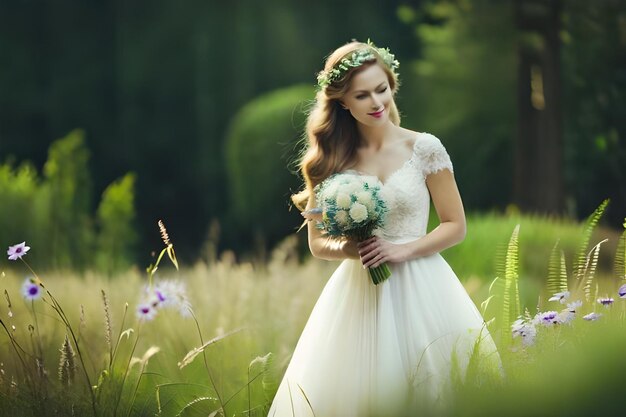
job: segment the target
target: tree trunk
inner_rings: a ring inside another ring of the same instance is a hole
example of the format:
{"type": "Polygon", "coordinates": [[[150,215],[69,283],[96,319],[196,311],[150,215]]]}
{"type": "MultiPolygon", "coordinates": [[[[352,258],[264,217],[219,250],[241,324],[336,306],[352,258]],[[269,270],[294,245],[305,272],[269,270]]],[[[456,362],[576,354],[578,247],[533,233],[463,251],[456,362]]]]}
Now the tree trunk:
{"type": "Polygon", "coordinates": [[[527,211],[562,214],[564,207],[563,153],[560,90],[560,43],[559,36],[561,12],[561,0],[514,0],[516,25],[519,31],[518,50],[518,87],[517,91],[518,111],[518,126],[515,152],[514,200],[522,210],[527,211]]]}

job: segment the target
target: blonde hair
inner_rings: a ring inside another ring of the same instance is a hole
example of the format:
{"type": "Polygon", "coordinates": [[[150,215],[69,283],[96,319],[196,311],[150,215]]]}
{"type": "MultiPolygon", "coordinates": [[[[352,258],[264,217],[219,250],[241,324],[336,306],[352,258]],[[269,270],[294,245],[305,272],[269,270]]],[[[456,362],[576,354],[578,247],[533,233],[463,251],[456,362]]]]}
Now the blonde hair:
{"type": "MultiPolygon", "coordinates": [[[[348,69],[344,75],[318,91],[313,105],[309,113],[306,125],[306,143],[299,165],[300,171],[304,181],[304,189],[291,197],[295,205],[301,210],[305,208],[313,192],[313,188],[333,173],[343,171],[354,164],[357,150],[362,140],[358,133],[356,121],[350,113],[342,107],[340,101],[349,90],[353,77],[361,71],[372,65],[378,64],[387,74],[390,90],[395,97],[399,84],[396,74],[385,63],[379,55],[375,53],[375,58],[359,66],[348,69]]],[[[345,58],[358,50],[369,48],[375,51],[370,45],[354,41],[337,48],[328,58],[325,64],[324,71],[330,71],[345,58]]],[[[397,126],[400,122],[400,116],[393,98],[389,110],[390,120],[397,126]]]]}

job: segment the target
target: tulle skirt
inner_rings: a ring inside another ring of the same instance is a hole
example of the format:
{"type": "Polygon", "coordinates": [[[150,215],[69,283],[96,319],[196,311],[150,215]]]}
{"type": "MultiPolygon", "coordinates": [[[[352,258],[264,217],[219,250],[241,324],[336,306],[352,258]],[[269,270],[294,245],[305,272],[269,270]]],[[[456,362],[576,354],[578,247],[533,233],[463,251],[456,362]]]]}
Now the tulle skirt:
{"type": "Polygon", "coordinates": [[[483,356],[498,356],[494,344],[485,327],[484,320],[449,265],[439,254],[390,265],[392,275],[387,281],[374,286],[359,260],[344,260],[330,278],[318,300],[302,333],[269,412],[268,416],[314,416],[318,417],[381,416],[402,415],[409,411],[442,409],[454,375],[462,379],[471,354],[478,345],[483,356]]]}

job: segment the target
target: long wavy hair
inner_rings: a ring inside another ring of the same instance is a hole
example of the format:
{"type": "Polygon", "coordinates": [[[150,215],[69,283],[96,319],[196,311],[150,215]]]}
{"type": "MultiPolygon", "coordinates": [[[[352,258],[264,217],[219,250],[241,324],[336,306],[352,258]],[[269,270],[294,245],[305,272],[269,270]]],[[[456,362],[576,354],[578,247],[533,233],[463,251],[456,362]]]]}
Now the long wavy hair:
{"type": "MultiPolygon", "coordinates": [[[[315,186],[334,173],[347,169],[354,165],[358,148],[362,145],[362,139],[358,132],[356,121],[348,110],[344,109],[341,105],[341,100],[350,89],[351,82],[355,75],[372,65],[379,65],[387,75],[390,89],[394,97],[399,85],[396,74],[388,67],[379,55],[375,53],[375,58],[357,67],[350,68],[344,76],[321,89],[317,93],[307,119],[305,137],[306,142],[299,165],[300,171],[304,181],[304,189],[291,197],[293,202],[300,210],[304,210],[315,186]]],[[[335,67],[341,60],[347,57],[357,50],[369,48],[376,52],[372,47],[364,43],[353,41],[340,47],[330,54],[325,63],[324,71],[328,71],[335,67]]],[[[397,126],[400,122],[400,116],[394,100],[392,99],[389,111],[390,120],[397,126]]]]}

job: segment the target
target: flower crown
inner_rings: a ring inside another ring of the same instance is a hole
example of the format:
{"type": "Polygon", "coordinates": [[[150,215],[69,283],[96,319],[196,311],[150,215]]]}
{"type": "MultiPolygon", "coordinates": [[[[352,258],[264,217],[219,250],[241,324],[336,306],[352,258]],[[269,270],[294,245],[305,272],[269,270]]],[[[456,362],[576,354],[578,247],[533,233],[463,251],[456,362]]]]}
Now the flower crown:
{"type": "Polygon", "coordinates": [[[397,76],[396,70],[399,66],[399,62],[395,58],[394,54],[390,53],[389,48],[377,48],[368,38],[367,47],[356,50],[352,54],[347,57],[342,59],[340,63],[336,65],[328,71],[322,71],[318,73],[317,78],[318,86],[322,89],[339,79],[341,79],[350,68],[358,67],[369,61],[375,60],[377,55],[381,58],[384,63],[390,68],[393,73],[397,76]]]}

